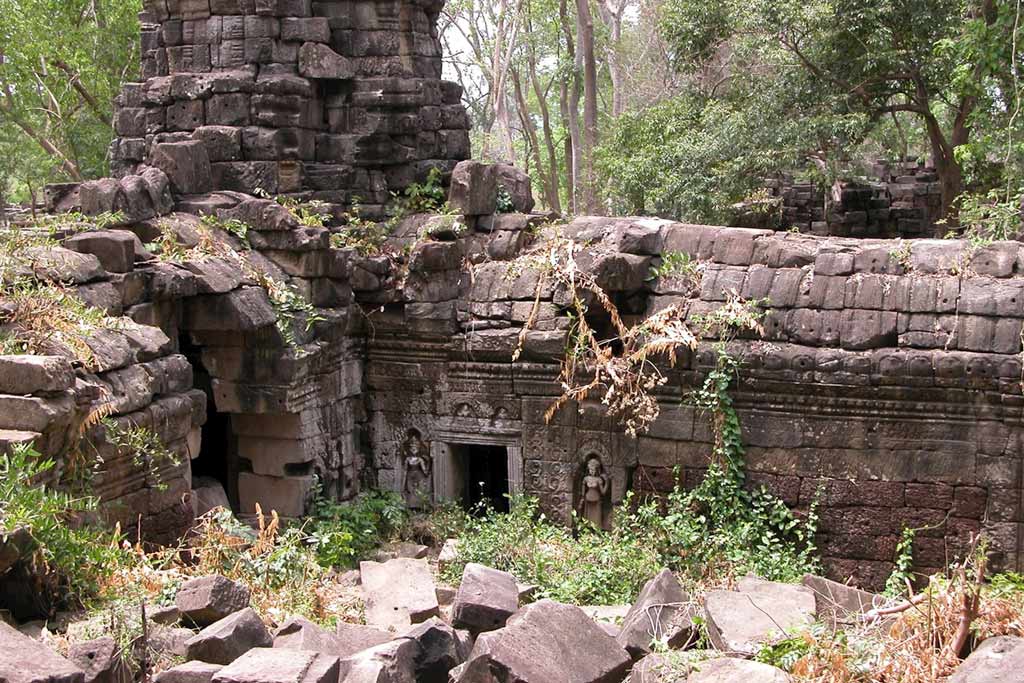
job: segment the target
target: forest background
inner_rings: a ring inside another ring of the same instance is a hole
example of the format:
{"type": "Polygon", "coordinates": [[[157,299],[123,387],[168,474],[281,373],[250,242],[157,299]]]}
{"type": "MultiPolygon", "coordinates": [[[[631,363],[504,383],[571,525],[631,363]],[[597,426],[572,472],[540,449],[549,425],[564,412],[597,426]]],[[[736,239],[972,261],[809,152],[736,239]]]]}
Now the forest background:
{"type": "MultiPolygon", "coordinates": [[[[438,27],[445,50],[446,77],[462,83],[473,124],[474,158],[515,162],[531,174],[542,206],[569,214],[652,214],[691,222],[728,223],[733,203],[756,197],[766,178],[786,173],[826,188],[838,179],[865,177],[874,161],[913,158],[936,169],[948,220],[1019,226],[1024,184],[1024,124],[1021,76],[1021,0],[657,0],[452,0],[442,12],[438,27]]],[[[0,204],[38,199],[45,183],[103,176],[107,172],[114,99],[123,82],[137,78],[139,0],[0,0],[0,204]]]]}

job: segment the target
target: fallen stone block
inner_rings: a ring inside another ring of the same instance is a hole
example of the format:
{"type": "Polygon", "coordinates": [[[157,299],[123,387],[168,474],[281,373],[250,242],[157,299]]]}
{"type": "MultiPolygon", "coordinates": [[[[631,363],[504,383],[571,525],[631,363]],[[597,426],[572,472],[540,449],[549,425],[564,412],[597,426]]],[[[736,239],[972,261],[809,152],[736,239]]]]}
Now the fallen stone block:
{"type": "Polygon", "coordinates": [[[697,614],[697,609],[670,570],[664,569],[645,584],[638,597],[622,622],[622,628],[617,640],[635,659],[651,652],[651,643],[658,640],[673,649],[682,648],[696,640],[696,628],[693,619],[697,614]]]}
{"type": "Polygon", "coordinates": [[[1002,636],[987,639],[960,665],[949,679],[947,683],[1008,683],[1020,681],[1024,667],[1024,638],[1009,636],[1002,636]]]}
{"type": "Polygon", "coordinates": [[[466,667],[459,676],[458,683],[549,683],[555,681],[572,681],[576,683],[617,683],[623,679],[631,662],[628,653],[621,647],[579,608],[547,600],[543,600],[523,608],[512,617],[505,628],[483,634],[478,638],[466,667]]]}
{"type": "Polygon", "coordinates": [[[0,681],[7,683],[85,683],[85,673],[71,662],[55,653],[44,645],[24,635],[0,620],[0,681]]]}
{"type": "Polygon", "coordinates": [[[199,626],[207,626],[225,617],[248,607],[250,599],[250,590],[245,586],[218,575],[210,575],[192,579],[184,583],[179,589],[175,599],[176,605],[184,618],[199,626]]]}
{"type": "Polygon", "coordinates": [[[342,622],[337,625],[335,637],[336,653],[339,657],[348,657],[358,652],[389,642],[394,638],[394,634],[374,627],[357,624],[351,624],[342,622]]]}
{"type": "Polygon", "coordinates": [[[212,679],[212,683],[336,683],[339,679],[339,661],[337,657],[315,652],[265,648],[256,648],[250,650],[215,674],[212,679]]]}
{"type": "Polygon", "coordinates": [[[858,616],[883,605],[887,599],[883,596],[871,593],[818,576],[807,574],[802,578],[802,584],[813,591],[816,605],[816,616],[821,620],[834,625],[854,623],[858,616]]]}
{"type": "Polygon", "coordinates": [[[73,387],[75,376],[69,361],[65,358],[56,356],[16,355],[0,356],[0,393],[19,395],[63,391],[73,387]]]}
{"type": "Polygon", "coordinates": [[[162,672],[155,677],[155,683],[211,683],[213,676],[223,669],[223,665],[205,663],[205,662],[192,661],[172,668],[162,672]]]}
{"type": "Polygon", "coordinates": [[[416,658],[419,652],[419,647],[415,641],[405,638],[399,638],[387,643],[356,653],[350,657],[341,661],[339,671],[341,683],[411,683],[415,682],[416,658]]]}
{"type": "Polygon", "coordinates": [[[218,621],[204,629],[187,641],[187,657],[191,660],[198,660],[211,663],[227,665],[250,650],[259,647],[268,648],[272,646],[272,637],[254,610],[246,608],[218,621]]]}
{"type": "Polygon", "coordinates": [[[204,143],[197,141],[159,143],[154,145],[150,160],[151,165],[165,173],[173,190],[179,194],[202,194],[212,190],[212,173],[210,161],[204,143]]]}
{"type": "Polygon", "coordinates": [[[68,659],[85,672],[85,683],[129,683],[132,679],[130,670],[121,659],[119,648],[112,638],[107,637],[71,644],[68,653],[68,659]]]}
{"type": "Polygon", "coordinates": [[[449,195],[449,205],[458,213],[465,216],[493,215],[496,211],[498,181],[492,166],[476,161],[460,161],[453,171],[449,195]]]}
{"type": "Polygon", "coordinates": [[[531,213],[536,205],[532,192],[532,182],[530,176],[517,167],[509,164],[497,164],[494,168],[498,185],[505,190],[515,211],[525,215],[531,213]]]}
{"type": "Polygon", "coordinates": [[[299,617],[292,617],[274,632],[273,648],[309,651],[338,655],[338,639],[336,635],[323,629],[309,620],[299,617]]]}
{"type": "Polygon", "coordinates": [[[709,637],[715,648],[722,652],[748,656],[754,654],[761,644],[782,636],[791,629],[807,625],[813,621],[815,613],[815,594],[807,587],[765,581],[750,576],[740,580],[736,591],[710,591],[705,598],[705,607],[709,637]]]}
{"type": "Polygon", "coordinates": [[[404,631],[411,625],[423,622],[433,616],[440,616],[434,581],[428,565],[425,561],[405,558],[397,558],[384,563],[370,562],[360,562],[360,575],[366,603],[366,620],[368,624],[389,630],[404,631]]]}
{"type": "Polygon", "coordinates": [[[686,683],[790,683],[790,677],[784,671],[766,664],[735,658],[718,658],[700,662],[694,665],[694,670],[686,679],[686,683]]]}
{"type": "Polygon", "coordinates": [[[402,637],[413,640],[418,645],[418,651],[414,657],[415,679],[416,683],[446,683],[449,670],[462,663],[465,658],[458,635],[454,629],[439,619],[432,619],[411,629],[402,637]]]}
{"type": "Polygon", "coordinates": [[[126,231],[108,230],[80,232],[64,240],[63,245],[67,248],[80,253],[94,255],[105,270],[111,273],[127,273],[133,269],[135,260],[135,243],[137,238],[133,233],[126,231]]]}
{"type": "Polygon", "coordinates": [[[508,619],[518,610],[518,590],[515,578],[509,573],[474,563],[468,563],[465,567],[460,585],[453,604],[452,617],[453,625],[476,632],[490,631],[503,627],[508,619]]]}

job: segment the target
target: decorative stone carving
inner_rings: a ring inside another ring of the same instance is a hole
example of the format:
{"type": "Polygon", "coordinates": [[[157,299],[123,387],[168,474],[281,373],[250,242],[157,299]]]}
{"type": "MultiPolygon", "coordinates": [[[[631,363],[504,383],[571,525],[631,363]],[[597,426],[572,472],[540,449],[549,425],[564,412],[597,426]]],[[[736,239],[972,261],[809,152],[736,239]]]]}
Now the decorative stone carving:
{"type": "Polygon", "coordinates": [[[606,474],[601,460],[596,454],[592,454],[587,457],[579,488],[579,498],[577,509],[581,516],[599,529],[607,529],[609,522],[608,515],[610,484],[610,479],[606,474]]]}
{"type": "Polygon", "coordinates": [[[433,498],[433,491],[431,467],[431,461],[428,448],[417,430],[411,429],[408,434],[402,452],[404,472],[403,497],[407,505],[412,509],[422,509],[428,507],[433,498]]]}

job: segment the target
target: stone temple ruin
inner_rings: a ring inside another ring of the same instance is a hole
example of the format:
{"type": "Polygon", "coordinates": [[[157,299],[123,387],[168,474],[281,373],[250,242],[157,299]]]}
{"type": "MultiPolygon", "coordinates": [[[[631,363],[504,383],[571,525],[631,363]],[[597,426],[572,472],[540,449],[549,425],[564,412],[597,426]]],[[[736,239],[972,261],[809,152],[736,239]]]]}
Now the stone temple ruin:
{"type": "MultiPolygon", "coordinates": [[[[457,85],[441,81],[435,0],[147,0],[142,41],[144,82],[128,85],[118,103],[115,178],[49,188],[52,210],[124,214],[117,228],[68,234],[61,247],[29,251],[31,274],[65,283],[87,302],[124,321],[87,338],[93,361],[82,366],[57,355],[0,357],[0,445],[29,440],[57,459],[70,457],[81,425],[105,461],[93,484],[110,518],[155,540],[180,534],[218,482],[241,515],[274,508],[284,516],[302,516],[316,487],[341,500],[373,486],[401,491],[412,505],[449,499],[471,504],[520,492],[538,497],[548,515],[567,522],[573,509],[611,525],[610,508],[630,491],[655,494],[672,488],[675,467],[691,485],[707,467],[712,430],[685,398],[715,361],[709,342],[685,354],[658,395],[662,413],[649,432],[634,439],[596,403],[568,407],[547,424],[544,413],[561,392],[557,377],[571,327],[565,294],[534,269],[512,270],[509,263],[542,236],[551,217],[534,213],[527,180],[514,168],[468,162],[468,122],[457,85]],[[307,225],[263,192],[325,202],[334,226],[358,199],[367,216],[380,216],[391,194],[423,179],[435,167],[451,179],[453,216],[416,215],[388,224],[387,256],[331,244],[336,228],[307,225]],[[151,427],[182,462],[162,467],[163,489],[140,464],[118,456],[90,415],[101,409],[116,420],[151,427]],[[169,232],[188,249],[205,239],[201,214],[246,224],[246,240],[212,226],[206,230],[231,252],[169,261],[144,248],[169,232]],[[281,283],[312,305],[287,324],[266,282],[281,283]],[[516,211],[497,213],[498,186],[504,187],[516,211]]],[[[953,240],[893,241],[691,225],[652,218],[579,218],[558,229],[582,248],[578,258],[631,322],[673,303],[695,317],[719,307],[730,293],[770,301],[765,336],[732,342],[744,363],[735,397],[747,446],[749,479],[802,510],[823,490],[820,547],[830,574],[872,586],[885,582],[902,528],[920,528],[913,555],[921,570],[938,570],[980,530],[990,533],[1000,568],[1024,569],[1022,538],[1022,328],[1024,324],[1024,250],[1014,241],[977,249],[953,240]],[[684,252],[702,265],[695,279],[651,279],[651,268],[668,252],[684,252]]]]}

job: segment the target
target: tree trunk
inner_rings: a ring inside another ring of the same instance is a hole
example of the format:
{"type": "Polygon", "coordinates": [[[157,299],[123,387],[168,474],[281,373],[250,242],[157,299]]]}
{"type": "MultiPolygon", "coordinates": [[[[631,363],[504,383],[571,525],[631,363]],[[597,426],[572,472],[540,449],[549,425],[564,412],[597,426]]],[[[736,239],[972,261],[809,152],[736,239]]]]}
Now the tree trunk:
{"type": "Polygon", "coordinates": [[[596,192],[596,178],[594,158],[598,140],[598,108],[597,75],[595,54],[593,21],[588,0],[576,0],[580,48],[583,65],[584,119],[581,161],[582,166],[581,179],[582,203],[588,213],[594,214],[601,213],[596,192]]]}
{"type": "Polygon", "coordinates": [[[561,105],[563,120],[569,133],[566,143],[566,160],[570,206],[570,212],[580,213],[580,191],[582,156],[581,151],[582,144],[579,121],[579,104],[581,92],[581,85],[579,77],[579,56],[575,48],[575,41],[568,14],[567,0],[560,0],[560,19],[567,46],[568,57],[573,67],[573,74],[566,84],[563,80],[561,105]]]}
{"type": "Polygon", "coordinates": [[[548,176],[549,185],[547,191],[549,199],[549,208],[556,212],[561,213],[560,188],[558,177],[558,168],[557,159],[550,120],[550,115],[546,99],[546,93],[541,87],[537,74],[535,55],[531,47],[528,56],[528,64],[530,71],[531,85],[538,102],[538,107],[541,115],[545,146],[547,154],[549,171],[548,176]]]}
{"type": "Polygon", "coordinates": [[[963,191],[963,175],[962,170],[954,155],[954,148],[946,138],[937,119],[932,114],[926,114],[924,118],[933,158],[938,176],[941,190],[941,215],[955,225],[956,213],[955,201],[963,191]]]}
{"type": "Polygon", "coordinates": [[[520,75],[517,69],[512,69],[511,74],[516,98],[519,110],[524,137],[528,144],[528,152],[527,159],[532,154],[535,169],[534,173],[541,185],[541,192],[545,205],[550,207],[552,203],[549,193],[550,185],[547,181],[547,177],[540,156],[540,146],[535,125],[530,115],[529,107],[523,92],[520,75]]]}
{"type": "Polygon", "coordinates": [[[617,3],[611,0],[602,0],[598,3],[599,15],[609,31],[609,44],[606,50],[606,56],[612,88],[612,116],[618,118],[625,110],[625,66],[620,54],[622,46],[622,16],[627,3],[623,0],[617,3]]]}

